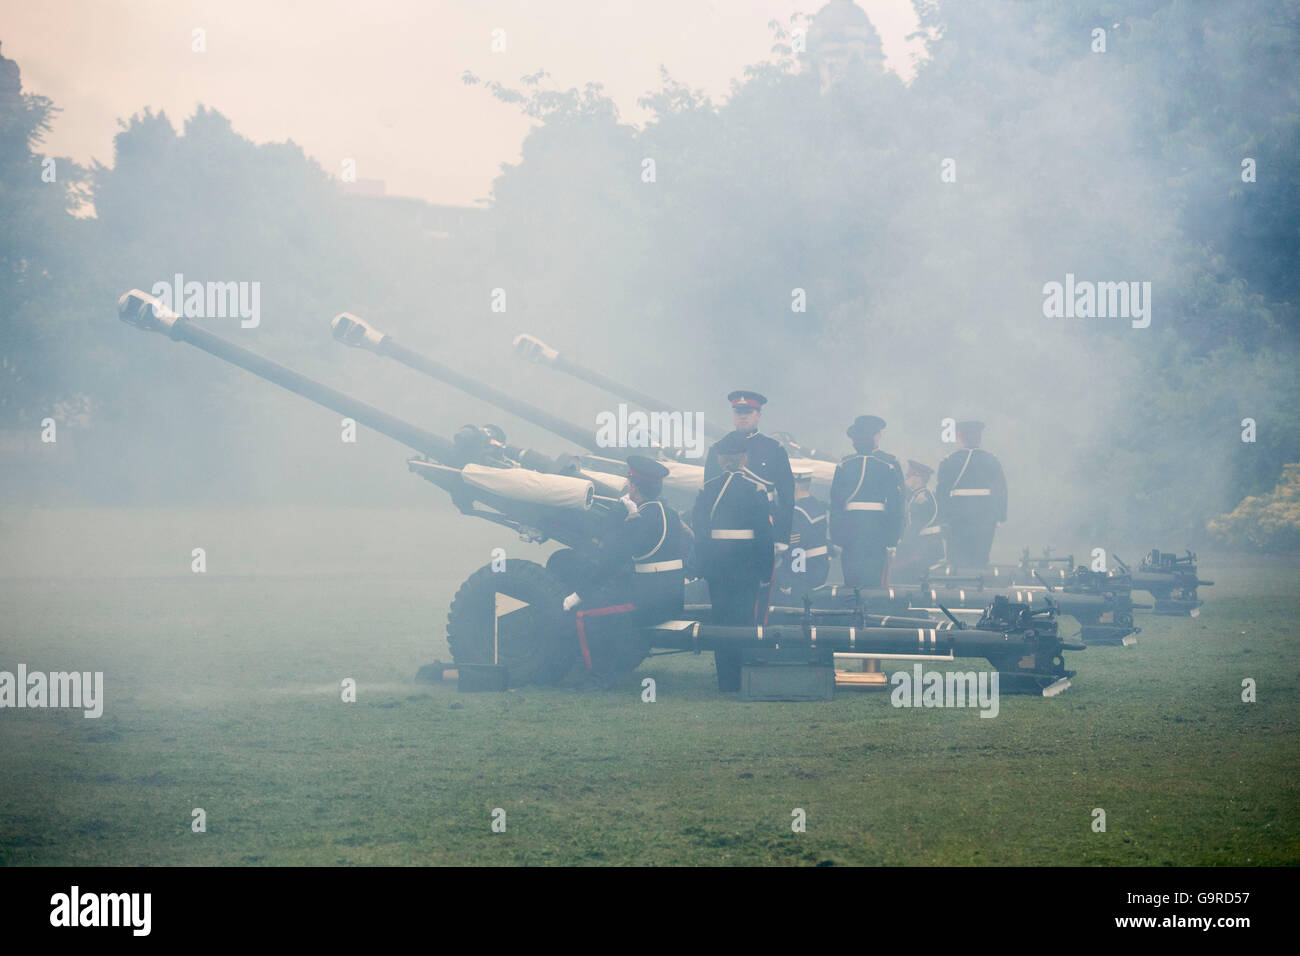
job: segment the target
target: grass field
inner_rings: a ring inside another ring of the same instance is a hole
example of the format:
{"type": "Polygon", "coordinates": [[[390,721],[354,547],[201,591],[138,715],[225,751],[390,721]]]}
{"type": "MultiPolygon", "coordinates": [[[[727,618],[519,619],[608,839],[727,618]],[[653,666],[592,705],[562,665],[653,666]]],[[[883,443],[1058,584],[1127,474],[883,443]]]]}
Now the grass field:
{"type": "Polygon", "coordinates": [[[0,669],[104,671],[106,704],[102,719],[67,710],[0,710],[0,863],[8,865],[543,864],[922,864],[1255,865],[1300,863],[1300,662],[1297,658],[1300,564],[1201,556],[1202,576],[1216,579],[1199,619],[1142,618],[1139,644],[1070,654],[1075,686],[1055,699],[1004,697],[996,719],[980,719],[977,710],[895,710],[885,694],[844,693],[831,703],[743,704],[715,693],[711,655],[652,658],[626,686],[604,691],[577,679],[564,687],[471,695],[411,681],[418,666],[447,656],[442,627],[454,588],[501,543],[513,557],[538,559],[543,553],[433,508],[426,512],[12,512],[0,514],[0,669]],[[190,548],[207,547],[208,573],[190,573],[190,548]],[[641,702],[641,676],[657,679],[657,702],[641,702]],[[1258,682],[1258,703],[1241,702],[1241,681],[1258,682]],[[340,681],[356,679],[358,701],[342,703],[340,681]],[[206,811],[207,833],[191,833],[191,810],[206,811]],[[791,832],[792,809],[806,810],[807,832],[791,832]],[[506,810],[506,833],[491,832],[492,809],[506,810]],[[1106,810],[1106,833],[1092,832],[1093,808],[1106,810]]]}

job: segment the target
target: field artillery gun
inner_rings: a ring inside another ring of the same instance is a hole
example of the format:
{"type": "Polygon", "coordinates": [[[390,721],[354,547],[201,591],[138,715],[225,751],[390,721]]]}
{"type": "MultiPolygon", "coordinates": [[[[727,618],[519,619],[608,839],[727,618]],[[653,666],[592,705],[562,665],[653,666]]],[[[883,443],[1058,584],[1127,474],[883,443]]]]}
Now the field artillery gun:
{"type": "MultiPolygon", "coordinates": [[[[511,448],[495,430],[490,444],[450,441],[211,333],[166,308],[154,297],[134,289],[118,299],[119,317],[128,324],[192,346],[384,434],[419,453],[408,460],[408,469],[444,489],[462,513],[503,525],[530,541],[556,540],[585,560],[600,561],[602,540],[611,522],[623,520],[619,502],[597,493],[593,482],[577,474],[571,462],[511,448]]],[[[515,683],[557,683],[573,668],[578,656],[572,616],[562,609],[568,587],[559,576],[531,561],[510,559],[503,569],[483,566],[461,585],[448,614],[447,639],[457,666],[492,669],[515,683]]],[[[983,656],[1038,685],[1062,669],[1059,652],[1071,648],[1026,609],[1032,619],[994,616],[958,641],[964,656],[983,656]]],[[[818,654],[842,639],[855,653],[884,655],[898,652],[918,630],[909,624],[889,627],[806,628],[806,648],[818,654]]],[[[802,645],[793,625],[782,625],[780,648],[763,629],[713,629],[707,620],[691,622],[689,650],[755,644],[758,662],[802,645]]],[[[630,629],[621,637],[623,667],[635,667],[654,646],[684,649],[680,633],[663,626],[630,629]]],[[[937,654],[954,640],[939,641],[938,627],[921,629],[920,653],[937,654]]]]}
{"type": "Polygon", "coordinates": [[[1056,582],[1046,573],[1033,568],[1029,580],[1037,583],[1014,583],[998,582],[993,585],[980,574],[967,579],[947,575],[919,583],[923,601],[928,590],[931,603],[953,599],[953,592],[966,608],[973,587],[975,601],[987,601],[990,594],[1002,594],[1013,600],[1040,607],[1049,601],[1061,614],[1074,618],[1080,625],[1082,639],[1088,644],[1129,646],[1135,642],[1135,635],[1142,630],[1135,625],[1135,611],[1152,607],[1132,601],[1132,584],[1125,576],[1095,571],[1075,565],[1068,576],[1056,582]]]}
{"type": "Polygon", "coordinates": [[[762,673],[762,665],[803,666],[822,671],[828,697],[834,682],[833,662],[838,656],[863,659],[950,662],[960,658],[983,658],[991,663],[999,675],[1000,692],[1051,697],[1068,688],[1075,671],[1065,668],[1064,651],[1083,651],[1087,646],[1062,640],[1053,607],[1036,608],[995,597],[972,626],[952,620],[943,622],[865,615],[859,610],[774,609],[777,623],[755,628],[711,625],[697,620],[670,621],[644,629],[647,642],[655,647],[691,650],[745,649],[746,664],[753,673],[762,673]]]}
{"type": "MultiPolygon", "coordinates": [[[[586,429],[464,374],[433,358],[410,349],[362,318],[349,313],[340,313],[331,322],[332,335],[341,343],[386,357],[542,428],[587,451],[577,459],[581,474],[616,498],[627,474],[626,454],[645,451],[654,454],[649,441],[624,449],[602,446],[594,429],[586,429]]],[[[670,474],[664,483],[666,499],[678,510],[689,510],[699,489],[703,486],[703,466],[687,463],[673,456],[662,460],[670,474]]]]}
{"type": "Polygon", "coordinates": [[[1146,590],[1155,600],[1156,615],[1197,617],[1204,602],[1199,599],[1198,586],[1213,586],[1213,581],[1199,579],[1195,554],[1189,550],[1181,557],[1154,549],[1146,555],[1134,573],[1115,556],[1121,574],[1130,575],[1133,589],[1146,590]]]}
{"type": "MultiPolygon", "coordinates": [[[[1047,548],[1041,557],[1031,557],[1026,547],[1018,565],[994,565],[984,570],[964,572],[949,566],[930,572],[931,582],[982,582],[1000,587],[1059,586],[1066,592],[1127,593],[1136,590],[1148,592],[1154,600],[1154,613],[1163,616],[1198,616],[1202,604],[1197,591],[1198,586],[1212,586],[1214,582],[1198,578],[1196,555],[1189,551],[1182,557],[1155,549],[1145,556],[1136,572],[1115,555],[1111,555],[1115,568],[1102,572],[1095,572],[1074,563],[1074,555],[1054,557],[1047,548]]],[[[1149,606],[1133,604],[1134,609],[1149,606]]]]}
{"type": "Polygon", "coordinates": [[[1112,586],[1112,580],[1103,575],[1080,569],[1073,584],[1063,589],[1044,585],[986,588],[983,581],[964,582],[953,579],[940,579],[911,586],[872,588],[854,588],[841,585],[822,585],[808,593],[816,607],[834,609],[859,607],[876,614],[947,613],[981,614],[992,602],[1001,599],[1036,610],[1052,610],[1056,613],[1074,618],[1080,625],[1080,637],[1086,644],[1127,646],[1135,643],[1135,636],[1141,629],[1134,624],[1134,610],[1148,606],[1132,603],[1128,590],[1112,586]]]}
{"type": "MultiPolygon", "coordinates": [[[[419,454],[407,460],[409,470],[446,491],[460,512],[507,527],[527,541],[542,542],[552,539],[595,560],[609,516],[624,513],[616,500],[596,494],[595,483],[576,474],[561,461],[496,442],[485,447],[480,443],[452,441],[405,421],[222,338],[177,315],[148,294],[135,289],[119,298],[119,317],[128,324],[188,344],[384,434],[419,454]]],[[[461,586],[449,612],[447,640],[457,664],[503,664],[515,681],[549,683],[562,678],[574,662],[572,656],[556,654],[554,646],[534,639],[535,631],[555,626],[566,591],[540,566],[528,561],[510,560],[507,573],[494,573],[490,565],[479,569],[461,586]]]]}
{"type": "Polygon", "coordinates": [[[1027,546],[1022,552],[1019,562],[1015,564],[992,564],[985,568],[958,568],[951,565],[944,565],[929,571],[930,579],[949,578],[980,578],[998,586],[1045,584],[1066,584],[1075,572],[1076,566],[1073,554],[1055,557],[1047,547],[1040,556],[1032,556],[1027,546]]]}

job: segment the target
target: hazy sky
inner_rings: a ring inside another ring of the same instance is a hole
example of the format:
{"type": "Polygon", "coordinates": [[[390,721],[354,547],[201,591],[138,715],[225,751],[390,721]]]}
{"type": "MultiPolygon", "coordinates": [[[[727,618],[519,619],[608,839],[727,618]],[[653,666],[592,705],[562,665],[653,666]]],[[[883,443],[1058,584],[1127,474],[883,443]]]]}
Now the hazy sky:
{"type": "MultiPolygon", "coordinates": [[[[498,102],[483,88],[462,85],[463,71],[516,87],[520,76],[545,68],[560,90],[592,81],[604,83],[626,120],[642,122],[637,96],[659,87],[659,67],[664,65],[676,79],[722,100],[745,65],[768,58],[772,40],[767,21],[817,11],[824,0],[490,0],[43,0],[37,3],[8,3],[0,34],[0,52],[19,63],[25,90],[50,96],[62,110],[43,148],[48,154],[111,163],[116,121],[148,107],[165,110],[177,128],[201,102],[226,114],[239,132],[257,142],[292,139],[336,176],[345,157],[356,158],[358,178],[385,180],[388,193],[466,205],[486,196],[502,162],[515,162],[529,123],[515,108],[498,102]],[[506,51],[490,51],[495,28],[505,30],[506,51]],[[192,51],[194,29],[205,30],[206,52],[192,51]]],[[[888,68],[909,79],[921,44],[905,39],[917,26],[909,0],[859,0],[881,35],[888,68]]]]}

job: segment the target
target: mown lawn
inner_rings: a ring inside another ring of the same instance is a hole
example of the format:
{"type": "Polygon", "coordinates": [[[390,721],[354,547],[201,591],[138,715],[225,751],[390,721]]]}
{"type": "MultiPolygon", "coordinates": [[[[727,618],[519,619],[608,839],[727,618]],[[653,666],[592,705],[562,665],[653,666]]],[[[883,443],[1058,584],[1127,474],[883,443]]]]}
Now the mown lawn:
{"type": "Polygon", "coordinates": [[[605,691],[576,678],[565,687],[473,695],[411,681],[417,667],[447,653],[440,629],[455,586],[487,555],[492,536],[452,517],[383,512],[279,514],[71,512],[5,514],[0,589],[0,670],[103,670],[107,704],[98,721],[72,711],[0,709],[0,864],[922,864],[1255,865],[1300,863],[1300,675],[1295,562],[1216,563],[1203,554],[1203,574],[1217,581],[1198,620],[1144,617],[1138,645],[1071,654],[1075,686],[1055,700],[1003,697],[999,717],[981,720],[976,711],[894,709],[884,693],[844,693],[831,703],[743,704],[715,693],[710,655],[653,658],[623,687],[605,691]],[[454,528],[466,554],[438,559],[407,541],[454,528]],[[196,542],[209,546],[209,573],[189,573],[189,551],[196,542]],[[1241,681],[1258,682],[1258,703],[1241,702],[1241,681]],[[191,810],[206,810],[207,833],[191,833],[191,810]],[[341,701],[340,681],[356,679],[358,702],[341,701]],[[640,699],[644,675],[657,680],[657,702],[640,699]],[[791,832],[793,809],[806,810],[807,833],[791,832]],[[1106,811],[1106,833],[1092,832],[1093,808],[1106,811]],[[491,831],[493,809],[506,810],[506,832],[491,831]]]}

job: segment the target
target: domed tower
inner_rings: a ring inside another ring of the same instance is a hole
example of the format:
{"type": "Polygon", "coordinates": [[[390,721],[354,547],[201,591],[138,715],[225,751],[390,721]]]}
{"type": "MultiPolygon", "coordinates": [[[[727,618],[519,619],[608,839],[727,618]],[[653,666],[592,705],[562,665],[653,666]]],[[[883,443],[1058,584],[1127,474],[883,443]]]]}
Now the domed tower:
{"type": "Polygon", "coordinates": [[[831,0],[814,17],[808,31],[808,58],[818,77],[823,92],[848,76],[858,74],[881,75],[883,71],[884,57],[880,39],[866,13],[852,0],[831,0]]]}

